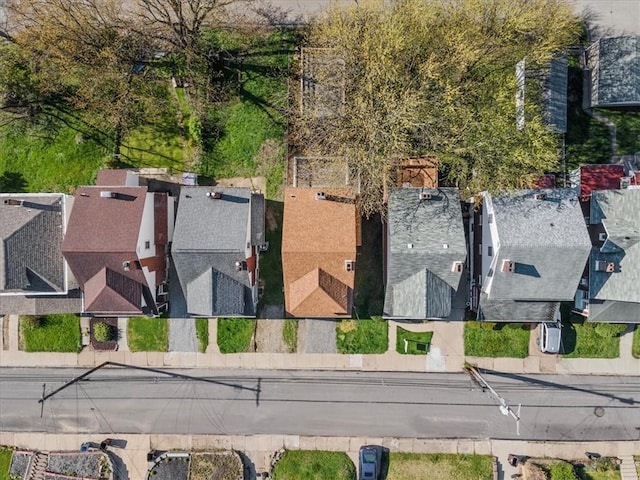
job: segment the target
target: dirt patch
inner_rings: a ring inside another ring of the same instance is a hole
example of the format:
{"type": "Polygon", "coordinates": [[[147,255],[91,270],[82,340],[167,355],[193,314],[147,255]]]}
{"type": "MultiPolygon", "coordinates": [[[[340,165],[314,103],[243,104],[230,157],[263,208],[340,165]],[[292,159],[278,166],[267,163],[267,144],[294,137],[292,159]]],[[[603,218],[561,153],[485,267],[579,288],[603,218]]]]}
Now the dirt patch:
{"type": "Polygon", "coordinates": [[[267,320],[257,320],[257,326],[255,335],[256,351],[260,353],[287,353],[288,349],[283,338],[284,320],[278,319],[269,319],[267,320]]]}
{"type": "Polygon", "coordinates": [[[223,187],[243,187],[252,189],[254,191],[258,191],[266,194],[266,181],[264,177],[234,177],[232,178],[226,178],[216,179],[215,185],[223,187]]]}
{"type": "Polygon", "coordinates": [[[196,454],[192,454],[191,459],[190,480],[207,480],[211,479],[222,480],[241,480],[244,478],[243,465],[239,455],[236,452],[228,451],[223,452],[196,454]]]}

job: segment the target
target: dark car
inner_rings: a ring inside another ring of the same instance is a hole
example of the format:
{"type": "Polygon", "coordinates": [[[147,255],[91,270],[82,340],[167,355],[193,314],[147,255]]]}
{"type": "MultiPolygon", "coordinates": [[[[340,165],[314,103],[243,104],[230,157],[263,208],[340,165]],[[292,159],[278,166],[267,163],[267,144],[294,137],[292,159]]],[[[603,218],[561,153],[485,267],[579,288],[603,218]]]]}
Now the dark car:
{"type": "Polygon", "coordinates": [[[373,446],[362,446],[359,451],[359,480],[378,480],[380,469],[380,455],[377,447],[373,446]]]}

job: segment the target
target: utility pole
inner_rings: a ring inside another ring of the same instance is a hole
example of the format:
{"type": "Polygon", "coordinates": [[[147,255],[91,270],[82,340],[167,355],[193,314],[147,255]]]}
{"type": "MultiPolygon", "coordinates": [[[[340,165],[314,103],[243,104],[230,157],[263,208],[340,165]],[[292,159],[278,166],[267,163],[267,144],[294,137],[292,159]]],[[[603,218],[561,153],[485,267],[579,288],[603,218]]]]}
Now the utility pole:
{"type": "Polygon", "coordinates": [[[481,387],[483,391],[489,391],[492,396],[499,402],[499,409],[502,414],[506,416],[510,416],[516,421],[516,431],[517,435],[520,435],[520,428],[519,428],[521,404],[518,405],[517,413],[515,413],[502,396],[498,394],[484,378],[479,373],[475,366],[471,365],[466,365],[464,369],[471,377],[472,381],[481,387]]]}

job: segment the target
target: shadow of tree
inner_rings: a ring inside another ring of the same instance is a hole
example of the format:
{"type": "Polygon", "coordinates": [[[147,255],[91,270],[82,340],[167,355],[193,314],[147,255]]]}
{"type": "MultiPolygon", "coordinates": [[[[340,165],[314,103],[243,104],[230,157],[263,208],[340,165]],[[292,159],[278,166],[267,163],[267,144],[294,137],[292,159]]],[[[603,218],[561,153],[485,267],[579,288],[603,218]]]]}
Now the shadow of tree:
{"type": "Polygon", "coordinates": [[[21,173],[15,172],[4,172],[0,177],[0,192],[9,193],[22,193],[26,192],[27,183],[24,177],[21,173]]]}

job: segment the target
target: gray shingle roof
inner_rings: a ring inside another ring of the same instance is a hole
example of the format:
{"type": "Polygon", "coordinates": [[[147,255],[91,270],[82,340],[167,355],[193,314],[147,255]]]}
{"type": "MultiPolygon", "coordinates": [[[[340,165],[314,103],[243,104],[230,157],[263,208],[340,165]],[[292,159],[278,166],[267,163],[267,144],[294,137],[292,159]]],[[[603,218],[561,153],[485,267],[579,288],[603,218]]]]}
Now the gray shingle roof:
{"type": "Polygon", "coordinates": [[[625,316],[629,316],[628,320],[640,321],[640,189],[624,189],[593,192],[591,203],[591,224],[602,223],[607,233],[607,239],[601,249],[596,248],[592,250],[590,265],[590,294],[589,319],[595,321],[615,321],[612,315],[622,322],[625,316]],[[615,268],[613,273],[598,271],[596,267],[598,261],[614,263],[615,268]],[[607,305],[612,302],[622,304],[615,306],[607,305]]]}
{"type": "Polygon", "coordinates": [[[446,187],[437,189],[401,188],[391,190],[389,197],[388,214],[389,253],[387,261],[387,286],[384,309],[385,316],[407,318],[445,318],[450,315],[452,300],[460,283],[462,274],[452,270],[453,262],[464,262],[466,258],[466,247],[458,189],[446,187]],[[419,192],[431,193],[431,199],[420,201],[419,192]]]}
{"type": "Polygon", "coordinates": [[[2,241],[0,252],[0,293],[61,293],[65,291],[65,264],[61,251],[64,223],[64,206],[63,195],[27,194],[1,194],[0,199],[0,237],[2,241]],[[10,205],[8,201],[22,201],[21,205],[10,205]]]}
{"type": "Polygon", "coordinates": [[[549,189],[545,190],[522,190],[492,198],[487,194],[487,200],[493,204],[493,212],[499,247],[494,245],[495,256],[491,285],[487,290],[487,280],[480,301],[480,308],[485,319],[490,320],[508,319],[515,320],[523,308],[528,308],[521,302],[530,302],[530,311],[526,314],[528,320],[535,321],[549,320],[549,309],[541,303],[573,300],[574,296],[589,255],[591,244],[577,196],[577,191],[570,189],[549,189]],[[514,262],[515,272],[503,271],[502,267],[506,261],[514,262]],[[545,193],[547,197],[538,201],[535,197],[536,193],[545,193]],[[537,318],[538,313],[543,317],[537,318]]]}
{"type": "Polygon", "coordinates": [[[255,308],[252,297],[250,276],[248,271],[236,269],[236,262],[246,260],[247,241],[253,245],[264,242],[264,196],[254,194],[247,188],[221,187],[183,187],[179,199],[172,251],[175,268],[187,302],[187,312],[194,315],[215,316],[255,316],[255,308]],[[221,198],[215,199],[207,196],[208,191],[221,193],[221,198]]]}
{"type": "Polygon", "coordinates": [[[599,40],[589,48],[589,61],[592,79],[591,98],[592,106],[625,106],[640,105],[640,36],[622,36],[618,37],[603,38],[599,40]]]}

